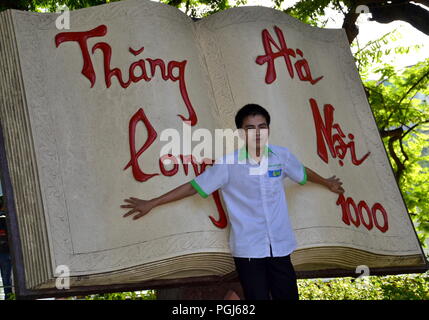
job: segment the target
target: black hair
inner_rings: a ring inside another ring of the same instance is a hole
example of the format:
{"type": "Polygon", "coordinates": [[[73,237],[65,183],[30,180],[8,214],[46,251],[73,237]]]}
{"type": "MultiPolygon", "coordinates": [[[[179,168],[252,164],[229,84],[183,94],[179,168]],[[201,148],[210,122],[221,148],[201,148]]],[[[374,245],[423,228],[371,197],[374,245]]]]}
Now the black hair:
{"type": "Polygon", "coordinates": [[[256,104],[248,104],[244,106],[236,113],[235,119],[235,123],[238,130],[242,127],[243,121],[246,117],[251,115],[253,116],[258,115],[262,115],[266,120],[268,127],[270,124],[270,116],[267,110],[261,106],[256,104]]]}

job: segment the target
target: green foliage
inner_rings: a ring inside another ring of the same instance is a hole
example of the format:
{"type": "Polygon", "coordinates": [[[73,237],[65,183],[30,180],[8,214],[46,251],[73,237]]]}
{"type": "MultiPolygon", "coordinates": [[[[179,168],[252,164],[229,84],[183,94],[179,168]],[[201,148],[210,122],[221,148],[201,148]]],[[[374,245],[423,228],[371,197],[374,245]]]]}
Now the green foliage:
{"type": "MultiPolygon", "coordinates": [[[[336,11],[345,15],[349,9],[353,4],[353,1],[323,0],[301,0],[291,7],[287,8],[284,12],[296,18],[302,22],[317,27],[324,27],[328,21],[329,17],[326,17],[325,12],[328,8],[332,9],[336,11]]],[[[281,9],[282,4],[287,1],[281,0],[273,0],[276,9],[281,9]]]]}
{"type": "MultiPolygon", "coordinates": [[[[332,0],[321,0],[317,1],[309,0],[302,0],[298,2],[293,6],[285,10],[285,14],[286,13],[292,16],[305,23],[309,24],[313,26],[320,26],[324,24],[321,21],[320,17],[324,15],[324,11],[329,5],[332,0]]],[[[276,0],[275,3],[278,9],[283,1],[283,0],[276,0]]]]}
{"type": "Polygon", "coordinates": [[[14,293],[10,293],[10,294],[4,296],[4,300],[16,300],[16,295],[14,293]]]}
{"type": "MultiPolygon", "coordinates": [[[[429,234],[429,203],[427,199],[429,192],[429,148],[429,59],[402,70],[398,70],[391,65],[386,64],[372,71],[379,75],[379,80],[368,80],[363,83],[370,94],[369,101],[384,142],[398,183],[401,189],[405,202],[419,233],[418,235],[422,245],[429,234]]],[[[364,66],[368,73],[372,70],[368,66],[364,66]]]]}
{"type": "MultiPolygon", "coordinates": [[[[346,278],[337,278],[328,280],[316,279],[306,279],[298,280],[299,291],[301,300],[429,300],[429,273],[419,274],[388,276],[376,276],[364,277],[357,279],[348,277],[346,278]]],[[[146,293],[138,292],[127,292],[119,293],[90,295],[85,297],[86,300],[123,300],[127,299],[134,300],[149,300],[156,299],[156,295],[155,291],[147,291],[146,293]]]]}
{"type": "Polygon", "coordinates": [[[352,43],[351,48],[357,63],[358,70],[361,77],[365,82],[371,74],[376,74],[380,75],[380,80],[386,79],[394,74],[395,70],[394,64],[396,56],[410,54],[414,51],[418,51],[422,46],[418,44],[409,47],[397,46],[393,46],[395,42],[402,38],[397,29],[387,33],[378,39],[370,41],[360,48],[358,40],[352,43]]]}
{"type": "Polygon", "coordinates": [[[420,241],[424,246],[429,234],[429,203],[426,198],[429,193],[429,147],[429,59],[402,69],[395,67],[395,58],[419,50],[421,46],[417,45],[409,47],[393,46],[401,35],[395,30],[386,34],[379,39],[369,42],[361,48],[357,41],[353,43],[352,48],[363,83],[369,95],[368,100],[372,109],[397,181],[408,209],[418,232],[420,241]]]}
{"type": "Polygon", "coordinates": [[[299,291],[301,300],[429,300],[429,273],[424,274],[401,275],[393,276],[377,276],[363,277],[358,279],[350,278],[339,278],[328,280],[317,279],[305,280],[298,280],[299,291]]]}
{"type": "Polygon", "coordinates": [[[240,5],[246,4],[248,0],[239,0],[233,5],[227,0],[159,0],[162,2],[175,7],[183,9],[185,13],[194,18],[201,18],[215,13],[221,11],[240,5]]]}
{"type": "Polygon", "coordinates": [[[147,291],[125,292],[111,293],[103,294],[99,294],[89,295],[84,297],[85,300],[155,300],[156,298],[156,292],[153,290],[147,290],[147,291]]]}
{"type": "MultiPolygon", "coordinates": [[[[89,7],[117,1],[122,1],[120,0],[7,0],[0,4],[0,11],[5,10],[10,8],[15,9],[33,11],[37,11],[46,10],[50,12],[56,12],[61,7],[65,5],[71,10],[89,7]]],[[[160,0],[160,2],[182,9],[190,16],[199,18],[236,6],[242,5],[247,3],[247,0],[241,0],[235,1],[235,4],[231,4],[228,0],[160,0]]]]}

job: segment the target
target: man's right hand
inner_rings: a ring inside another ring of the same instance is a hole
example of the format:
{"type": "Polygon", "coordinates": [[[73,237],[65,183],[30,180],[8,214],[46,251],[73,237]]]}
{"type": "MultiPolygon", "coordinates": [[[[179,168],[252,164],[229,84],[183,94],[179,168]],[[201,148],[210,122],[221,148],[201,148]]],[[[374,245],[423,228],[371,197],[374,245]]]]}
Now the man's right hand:
{"type": "Polygon", "coordinates": [[[120,207],[126,209],[132,209],[123,215],[123,217],[127,217],[134,214],[133,220],[139,219],[145,215],[152,209],[157,206],[174,201],[176,201],[192,195],[196,194],[196,190],[194,188],[191,183],[187,182],[159,197],[151,200],[144,200],[133,197],[123,200],[128,203],[120,206],[120,207]]]}
{"type": "Polygon", "coordinates": [[[140,218],[147,214],[155,205],[152,200],[144,200],[132,197],[128,198],[130,199],[126,199],[123,201],[129,203],[127,204],[121,205],[121,208],[131,209],[131,210],[124,214],[123,217],[127,217],[133,214],[136,214],[133,216],[133,220],[139,219],[140,218]]]}

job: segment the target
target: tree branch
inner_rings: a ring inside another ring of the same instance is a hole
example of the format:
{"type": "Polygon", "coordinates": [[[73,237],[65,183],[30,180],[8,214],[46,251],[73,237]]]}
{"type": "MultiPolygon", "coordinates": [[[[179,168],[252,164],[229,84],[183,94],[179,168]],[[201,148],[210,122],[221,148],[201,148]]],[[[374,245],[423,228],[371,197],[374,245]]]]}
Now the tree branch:
{"type": "Polygon", "coordinates": [[[429,7],[429,0],[413,0],[413,2],[418,3],[419,3],[426,6],[427,7],[429,7]]]}
{"type": "Polygon", "coordinates": [[[408,1],[404,1],[400,2],[394,2],[390,4],[379,4],[369,3],[368,6],[372,15],[371,21],[375,21],[381,23],[389,23],[396,20],[401,20],[410,23],[414,27],[424,33],[429,35],[429,11],[424,9],[420,6],[413,4],[408,1]]]}
{"type": "MultiPolygon", "coordinates": [[[[398,184],[400,184],[400,179],[404,170],[405,170],[405,166],[403,162],[401,162],[401,161],[395,152],[394,147],[394,142],[401,139],[401,135],[393,135],[389,138],[388,143],[388,147],[389,153],[396,165],[396,170],[394,170],[394,172],[395,178],[398,184]]],[[[398,128],[401,129],[402,131],[402,128],[398,128]]]]}
{"type": "Polygon", "coordinates": [[[405,160],[402,163],[404,166],[405,169],[405,162],[409,160],[408,156],[404,149],[403,144],[403,139],[404,135],[399,139],[400,147],[401,151],[404,156],[405,160]]]}
{"type": "Polygon", "coordinates": [[[402,102],[415,87],[422,81],[427,77],[429,76],[429,68],[428,71],[413,84],[407,91],[400,100],[398,104],[399,106],[402,102]]]}
{"type": "Polygon", "coordinates": [[[359,30],[357,26],[356,27],[356,22],[359,15],[356,11],[357,5],[355,1],[351,2],[353,3],[349,10],[345,15],[343,23],[342,28],[344,28],[349,42],[349,44],[351,44],[357,36],[359,32],[359,30]]]}
{"type": "MultiPolygon", "coordinates": [[[[416,81],[407,91],[401,98],[399,102],[398,103],[398,109],[401,110],[401,108],[400,106],[402,102],[413,89],[425,78],[429,76],[429,69],[425,74],[416,81]]],[[[394,113],[392,112],[389,116],[386,121],[386,125],[387,127],[388,123],[393,115],[394,113]]]]}
{"type": "Polygon", "coordinates": [[[409,158],[404,148],[403,144],[403,140],[409,133],[420,125],[425,123],[429,123],[429,118],[428,120],[422,121],[408,128],[408,130],[404,132],[403,128],[401,127],[395,129],[389,130],[384,130],[380,132],[382,138],[389,137],[388,144],[388,151],[396,165],[396,169],[394,171],[395,178],[399,185],[400,179],[405,169],[405,162],[409,160],[409,158]],[[400,160],[394,149],[394,143],[399,139],[400,148],[402,153],[404,157],[404,161],[400,160]]]}
{"type": "Polygon", "coordinates": [[[389,137],[396,137],[396,139],[399,139],[401,136],[403,132],[403,128],[401,127],[398,128],[390,130],[384,130],[380,132],[380,134],[382,138],[389,137]]]}
{"type": "Polygon", "coordinates": [[[429,123],[429,120],[425,120],[423,121],[422,121],[416,124],[411,127],[409,127],[409,129],[404,133],[403,134],[401,138],[403,138],[407,135],[417,127],[423,124],[429,123]]]}

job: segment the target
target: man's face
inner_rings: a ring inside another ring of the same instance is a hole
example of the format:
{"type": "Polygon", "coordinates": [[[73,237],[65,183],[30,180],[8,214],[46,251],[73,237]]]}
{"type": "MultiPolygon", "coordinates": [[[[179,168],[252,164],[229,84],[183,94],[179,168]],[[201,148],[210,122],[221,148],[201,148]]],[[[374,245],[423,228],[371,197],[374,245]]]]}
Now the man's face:
{"type": "Polygon", "coordinates": [[[269,134],[269,127],[264,116],[260,115],[251,115],[244,118],[242,128],[244,131],[246,138],[246,143],[250,148],[255,149],[259,147],[263,147],[267,143],[269,134]]]}

